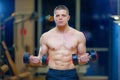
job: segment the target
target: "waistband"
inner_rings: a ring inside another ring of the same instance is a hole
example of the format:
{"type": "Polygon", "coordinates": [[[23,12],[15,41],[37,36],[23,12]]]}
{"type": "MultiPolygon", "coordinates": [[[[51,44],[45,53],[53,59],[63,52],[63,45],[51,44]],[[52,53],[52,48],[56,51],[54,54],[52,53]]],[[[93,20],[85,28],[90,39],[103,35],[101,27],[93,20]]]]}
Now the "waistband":
{"type": "Polygon", "coordinates": [[[55,69],[50,68],[47,70],[54,71],[61,71],[59,72],[63,71],[61,72],[68,71],[76,71],[76,68],[63,70],[55,69]]]}

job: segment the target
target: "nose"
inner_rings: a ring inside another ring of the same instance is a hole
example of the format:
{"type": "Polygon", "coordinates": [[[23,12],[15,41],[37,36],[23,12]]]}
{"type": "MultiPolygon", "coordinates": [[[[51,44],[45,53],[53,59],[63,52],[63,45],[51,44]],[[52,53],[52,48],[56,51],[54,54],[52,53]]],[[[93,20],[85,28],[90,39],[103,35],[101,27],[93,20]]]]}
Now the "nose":
{"type": "Polygon", "coordinates": [[[59,19],[62,19],[62,16],[59,16],[59,19]]]}

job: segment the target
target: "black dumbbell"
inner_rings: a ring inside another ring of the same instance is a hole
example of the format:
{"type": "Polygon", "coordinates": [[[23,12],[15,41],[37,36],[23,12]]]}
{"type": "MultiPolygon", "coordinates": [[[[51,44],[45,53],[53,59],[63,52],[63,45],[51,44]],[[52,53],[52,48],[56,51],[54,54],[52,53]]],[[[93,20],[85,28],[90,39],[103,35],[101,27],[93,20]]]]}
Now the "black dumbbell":
{"type": "Polygon", "coordinates": [[[98,59],[98,55],[96,51],[92,50],[93,51],[88,52],[91,57],[90,60],[93,62],[97,60],[98,59]]]}
{"type": "MultiPolygon", "coordinates": [[[[24,63],[28,63],[29,64],[30,63],[30,59],[28,58],[30,58],[30,54],[26,52],[25,54],[24,52],[23,61],[24,63]]],[[[47,65],[48,63],[48,57],[45,53],[45,55],[43,55],[42,59],[42,63],[43,65],[47,65]]]]}
{"type": "MultiPolygon", "coordinates": [[[[91,56],[90,61],[94,62],[95,61],[98,59],[98,54],[96,53],[97,52],[93,50],[93,51],[88,52],[90,56],[91,56]]],[[[77,54],[72,54],[72,58],[73,62],[74,65],[78,65],[78,63],[79,65],[78,58],[77,54]]]]}
{"type": "Polygon", "coordinates": [[[49,59],[47,55],[45,55],[47,54],[43,55],[42,60],[42,65],[48,65],[49,59]]]}
{"type": "Polygon", "coordinates": [[[23,56],[23,62],[26,63],[30,63],[29,56],[30,58],[30,54],[26,52],[25,52],[23,56]]]}

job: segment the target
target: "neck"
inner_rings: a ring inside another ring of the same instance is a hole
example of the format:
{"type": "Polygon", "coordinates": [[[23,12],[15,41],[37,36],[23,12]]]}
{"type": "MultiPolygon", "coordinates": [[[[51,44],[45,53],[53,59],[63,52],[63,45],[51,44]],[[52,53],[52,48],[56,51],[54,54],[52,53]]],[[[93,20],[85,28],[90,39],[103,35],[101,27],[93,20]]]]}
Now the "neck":
{"type": "Polygon", "coordinates": [[[67,24],[67,26],[62,26],[58,27],[57,25],[56,29],[57,31],[61,32],[65,32],[69,31],[70,28],[67,24]]]}

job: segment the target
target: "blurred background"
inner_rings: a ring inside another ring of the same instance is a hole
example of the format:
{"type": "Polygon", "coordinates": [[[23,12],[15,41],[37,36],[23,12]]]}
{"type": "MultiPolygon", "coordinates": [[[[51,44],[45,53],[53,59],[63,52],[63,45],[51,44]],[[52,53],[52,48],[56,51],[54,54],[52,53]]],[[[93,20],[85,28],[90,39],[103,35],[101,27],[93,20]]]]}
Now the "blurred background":
{"type": "Polygon", "coordinates": [[[44,78],[46,74],[48,68],[45,66],[41,67],[28,65],[24,64],[22,60],[24,52],[28,52],[36,56],[38,55],[39,47],[39,41],[41,34],[49,30],[55,26],[53,15],[53,11],[56,6],[60,4],[66,5],[69,9],[71,17],[71,18],[69,22],[70,26],[84,33],[87,41],[86,45],[87,47],[87,51],[95,50],[98,54],[98,59],[96,62],[87,64],[88,65],[78,65],[77,67],[78,73],[80,76],[81,80],[120,80],[120,58],[119,60],[120,52],[120,0],[0,0],[0,68],[1,66],[0,73],[0,80],[7,80],[11,77],[11,80],[44,80],[44,78]],[[4,41],[8,49],[6,52],[6,49],[2,46],[5,45],[1,43],[4,41]],[[27,77],[25,76],[27,75],[32,75],[32,78],[31,76],[27,77]],[[5,68],[4,72],[2,69],[4,69],[5,68]],[[18,79],[18,75],[20,75],[19,77],[18,79]],[[30,73],[25,73],[28,72],[30,73]]]}

